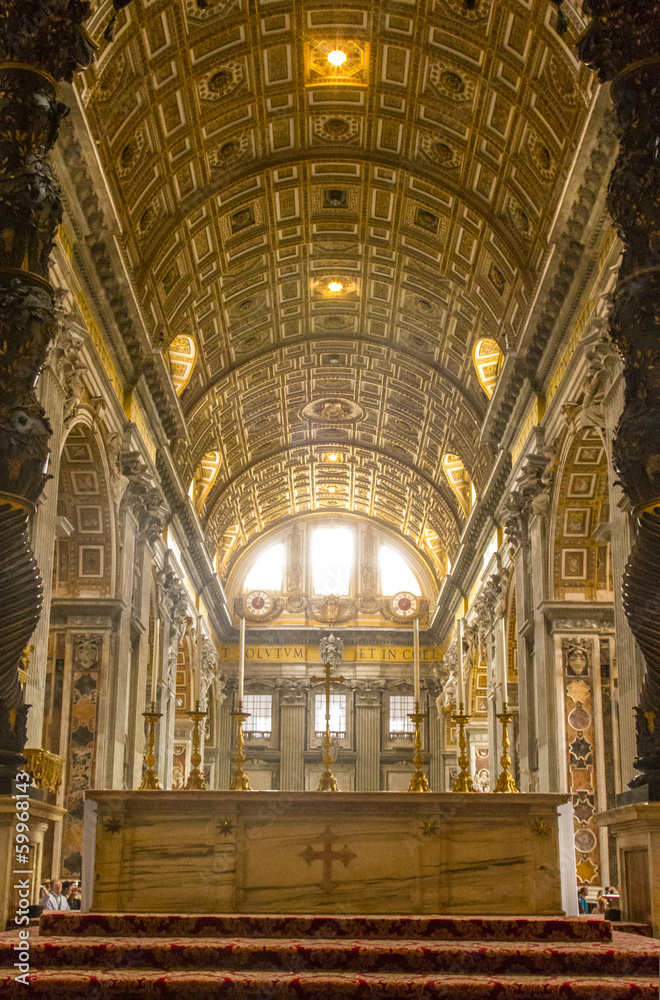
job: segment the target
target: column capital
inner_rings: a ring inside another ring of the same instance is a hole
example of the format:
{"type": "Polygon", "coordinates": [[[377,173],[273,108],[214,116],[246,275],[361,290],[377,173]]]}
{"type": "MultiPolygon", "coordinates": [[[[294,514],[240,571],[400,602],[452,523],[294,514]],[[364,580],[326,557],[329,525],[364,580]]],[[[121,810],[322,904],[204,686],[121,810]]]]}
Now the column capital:
{"type": "Polygon", "coordinates": [[[355,682],[351,689],[355,692],[355,703],[356,707],[380,707],[382,703],[382,694],[386,685],[384,679],[376,679],[372,680],[362,681],[355,682]]]}
{"type": "Polygon", "coordinates": [[[279,693],[279,699],[281,707],[306,706],[310,685],[309,680],[304,678],[297,679],[291,678],[281,678],[276,681],[276,686],[279,693]]]}

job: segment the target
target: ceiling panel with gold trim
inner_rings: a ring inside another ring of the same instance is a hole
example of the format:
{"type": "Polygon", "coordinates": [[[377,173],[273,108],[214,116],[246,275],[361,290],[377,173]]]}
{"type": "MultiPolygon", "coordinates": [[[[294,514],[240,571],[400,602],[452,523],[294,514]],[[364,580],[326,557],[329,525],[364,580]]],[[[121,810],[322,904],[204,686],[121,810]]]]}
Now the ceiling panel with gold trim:
{"type": "Polygon", "coordinates": [[[359,490],[374,489],[370,510],[420,541],[431,521],[445,551],[454,552],[464,516],[440,464],[446,451],[459,456],[479,493],[493,458],[479,444],[479,429],[489,401],[472,362],[475,343],[489,337],[506,353],[518,342],[547,252],[547,237],[591,99],[592,77],[571,50],[582,25],[575,6],[565,2],[570,31],[561,39],[555,31],[556,6],[546,0],[479,0],[469,11],[461,0],[394,0],[387,4],[314,0],[210,0],[205,10],[194,0],[135,0],[118,15],[113,43],[101,39],[111,4],[97,2],[90,28],[100,47],[95,67],[85,76],[83,95],[119,212],[135,283],[154,337],[193,337],[198,348],[194,369],[181,397],[192,445],[178,453],[182,474],[191,477],[206,453],[219,451],[220,470],[205,505],[209,533],[218,540],[238,518],[243,541],[274,519],[323,503],[313,470],[319,446],[343,448],[349,456],[336,502],[360,511],[359,490]],[[358,489],[356,475],[377,467],[358,489]],[[397,496],[381,511],[378,496],[397,496]]]}

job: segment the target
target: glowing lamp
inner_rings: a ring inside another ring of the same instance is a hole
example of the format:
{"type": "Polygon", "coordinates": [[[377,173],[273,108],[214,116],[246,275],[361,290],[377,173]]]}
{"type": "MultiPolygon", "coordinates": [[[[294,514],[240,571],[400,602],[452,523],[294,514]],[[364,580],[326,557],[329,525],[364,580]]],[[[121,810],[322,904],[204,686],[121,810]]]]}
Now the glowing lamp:
{"type": "Polygon", "coordinates": [[[343,287],[342,283],[337,281],[330,281],[327,287],[329,292],[337,293],[342,291],[343,287]]]}
{"type": "Polygon", "coordinates": [[[338,67],[342,65],[346,62],[347,58],[346,53],[341,50],[334,50],[328,53],[327,59],[333,66],[338,67]]]}

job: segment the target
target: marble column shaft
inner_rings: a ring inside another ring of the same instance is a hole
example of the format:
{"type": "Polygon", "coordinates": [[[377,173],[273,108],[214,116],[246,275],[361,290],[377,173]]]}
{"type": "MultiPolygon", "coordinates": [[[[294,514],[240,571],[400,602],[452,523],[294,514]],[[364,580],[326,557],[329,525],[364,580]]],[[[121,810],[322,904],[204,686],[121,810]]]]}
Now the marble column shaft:
{"type": "MultiPolygon", "coordinates": [[[[535,684],[534,712],[535,716],[535,728],[538,744],[538,792],[556,792],[560,790],[557,699],[555,677],[554,643],[548,633],[544,615],[534,612],[534,625],[533,665],[535,684]]],[[[536,609],[547,598],[548,564],[548,541],[545,520],[539,513],[531,518],[530,525],[532,608],[536,609]]]]}
{"type": "Polygon", "coordinates": [[[129,509],[123,508],[123,517],[119,518],[120,543],[117,550],[122,554],[118,570],[118,595],[124,604],[120,612],[113,647],[110,652],[110,658],[108,676],[102,686],[102,693],[105,703],[101,702],[98,720],[99,724],[99,736],[103,735],[105,747],[104,769],[101,775],[102,787],[120,788],[124,786],[125,772],[125,739],[128,725],[132,652],[131,645],[131,608],[136,537],[136,523],[129,509]]]}
{"type": "Polygon", "coordinates": [[[530,617],[531,604],[529,564],[529,546],[524,543],[519,545],[514,558],[514,565],[516,588],[516,613],[518,665],[519,756],[520,772],[536,770],[537,764],[535,718],[536,713],[533,659],[529,646],[529,640],[520,634],[530,617]]]}
{"type": "Polygon", "coordinates": [[[227,696],[221,705],[217,705],[217,742],[218,750],[216,760],[215,787],[220,790],[226,790],[230,788],[232,765],[232,756],[234,744],[234,724],[231,715],[233,705],[232,692],[226,689],[227,696]]]}
{"type": "Polygon", "coordinates": [[[428,768],[430,789],[435,792],[445,791],[444,784],[443,748],[444,740],[444,721],[442,717],[442,712],[439,712],[435,699],[430,698],[428,708],[428,741],[429,751],[428,768]]]}
{"type": "Polygon", "coordinates": [[[152,582],[151,570],[153,557],[152,550],[146,541],[141,540],[136,547],[135,559],[140,571],[140,585],[137,597],[138,605],[134,610],[145,629],[137,641],[138,647],[133,659],[133,668],[130,680],[130,698],[128,708],[128,730],[127,734],[129,754],[127,783],[129,787],[139,788],[142,778],[142,767],[145,748],[145,722],[143,715],[149,695],[149,684],[151,667],[149,637],[150,605],[152,582]]]}
{"type": "Polygon", "coordinates": [[[305,690],[294,691],[280,693],[280,735],[281,745],[280,768],[280,790],[293,791],[304,790],[304,761],[307,696],[305,690]]]}
{"type": "Polygon", "coordinates": [[[380,762],[382,705],[380,689],[371,691],[356,692],[355,713],[356,761],[356,791],[379,791],[381,787],[380,762]]]}

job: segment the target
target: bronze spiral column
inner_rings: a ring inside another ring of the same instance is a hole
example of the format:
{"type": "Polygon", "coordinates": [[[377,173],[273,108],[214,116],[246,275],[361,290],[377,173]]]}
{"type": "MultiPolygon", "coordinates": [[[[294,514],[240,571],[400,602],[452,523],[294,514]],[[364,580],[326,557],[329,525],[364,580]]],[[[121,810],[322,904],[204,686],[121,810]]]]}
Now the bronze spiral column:
{"type": "Polygon", "coordinates": [[[40,576],[28,542],[28,521],[48,476],[46,470],[50,427],[34,389],[55,328],[53,290],[48,279],[50,255],[62,214],[60,196],[47,159],[67,109],[56,98],[57,81],[72,79],[74,72],[90,63],[94,48],[82,25],[90,12],[90,3],[80,0],[5,0],[0,11],[0,793],[11,790],[11,779],[22,762],[28,706],[24,705],[17,672],[18,660],[40,616],[42,591],[40,576]]]}
{"type": "Polygon", "coordinates": [[[646,673],[636,713],[637,747],[636,768],[641,772],[631,786],[642,786],[651,799],[660,799],[660,0],[584,0],[583,11],[593,19],[577,47],[582,60],[597,71],[602,82],[610,82],[620,141],[620,151],[610,182],[607,204],[625,248],[610,318],[612,340],[623,357],[626,400],[612,451],[622,488],[633,505],[638,531],[623,580],[623,603],[628,622],[646,661],[646,673]]]}

